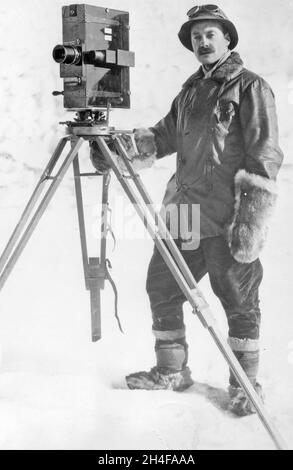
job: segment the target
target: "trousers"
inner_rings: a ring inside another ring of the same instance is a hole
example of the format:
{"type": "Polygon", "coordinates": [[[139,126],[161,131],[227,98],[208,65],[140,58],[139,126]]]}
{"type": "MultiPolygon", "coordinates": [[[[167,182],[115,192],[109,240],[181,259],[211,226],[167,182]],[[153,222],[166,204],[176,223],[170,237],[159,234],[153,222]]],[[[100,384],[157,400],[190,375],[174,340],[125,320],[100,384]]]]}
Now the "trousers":
{"type": "MultiPolygon", "coordinates": [[[[260,327],[261,314],[259,306],[259,288],[263,275],[262,265],[259,259],[251,263],[244,264],[237,262],[232,256],[226,241],[222,235],[201,240],[199,248],[189,251],[180,250],[197,283],[208,273],[212,289],[221,302],[227,317],[229,332],[229,337],[241,339],[258,340],[260,327]]],[[[183,303],[187,300],[155,246],[149,266],[147,275],[146,288],[149,297],[152,315],[154,333],[159,333],[157,337],[170,343],[174,339],[180,337],[175,331],[184,331],[183,303]]]]}

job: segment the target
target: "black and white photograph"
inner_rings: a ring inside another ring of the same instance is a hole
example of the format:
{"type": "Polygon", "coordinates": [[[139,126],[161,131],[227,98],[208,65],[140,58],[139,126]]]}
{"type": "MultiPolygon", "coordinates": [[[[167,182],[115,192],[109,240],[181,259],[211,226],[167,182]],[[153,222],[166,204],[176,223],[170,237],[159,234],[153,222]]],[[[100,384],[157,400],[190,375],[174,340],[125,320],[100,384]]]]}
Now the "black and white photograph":
{"type": "Polygon", "coordinates": [[[198,451],[293,450],[293,300],[291,235],[293,204],[293,0],[220,0],[215,4],[198,4],[191,0],[94,0],[87,3],[68,3],[64,0],[0,0],[0,100],[2,112],[0,146],[0,450],[47,450],[94,451],[95,463],[128,467],[140,464],[174,464],[195,465],[198,451]]]}

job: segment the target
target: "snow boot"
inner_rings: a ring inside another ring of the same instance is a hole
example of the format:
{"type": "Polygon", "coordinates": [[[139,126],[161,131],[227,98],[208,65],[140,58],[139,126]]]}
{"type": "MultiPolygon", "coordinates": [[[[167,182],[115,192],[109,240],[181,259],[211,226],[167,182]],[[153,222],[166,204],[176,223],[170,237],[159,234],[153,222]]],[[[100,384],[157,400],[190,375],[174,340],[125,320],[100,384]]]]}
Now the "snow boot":
{"type": "Polygon", "coordinates": [[[192,385],[193,381],[191,377],[190,369],[186,367],[182,370],[177,372],[161,373],[158,367],[154,367],[148,372],[144,371],[131,374],[126,377],[127,386],[131,389],[154,390],[165,390],[182,391],[186,389],[192,385]]]}
{"type": "MultiPolygon", "coordinates": [[[[165,390],[182,391],[184,390],[193,384],[190,369],[186,366],[187,362],[187,351],[188,347],[184,338],[178,338],[175,340],[165,340],[158,339],[159,334],[158,333],[156,335],[157,339],[155,349],[157,361],[157,365],[148,372],[144,371],[131,374],[126,377],[127,386],[131,389],[158,390],[165,390]]],[[[161,338],[164,333],[160,333],[161,338]]]]}
{"type": "MultiPolygon", "coordinates": [[[[262,401],[263,401],[263,394],[261,385],[256,380],[259,364],[259,349],[258,340],[229,338],[228,341],[237,359],[262,401]]],[[[229,392],[230,401],[228,407],[229,411],[238,416],[246,416],[256,412],[252,404],[241,387],[231,370],[230,369],[229,392]]]]}
{"type": "MultiPolygon", "coordinates": [[[[244,391],[239,387],[234,387],[230,385],[229,388],[229,392],[230,400],[228,408],[232,413],[236,415],[241,417],[250,415],[256,413],[256,411],[250,400],[247,397],[244,391]]],[[[254,387],[262,402],[263,400],[263,395],[262,388],[260,384],[256,382],[254,387]]]]}

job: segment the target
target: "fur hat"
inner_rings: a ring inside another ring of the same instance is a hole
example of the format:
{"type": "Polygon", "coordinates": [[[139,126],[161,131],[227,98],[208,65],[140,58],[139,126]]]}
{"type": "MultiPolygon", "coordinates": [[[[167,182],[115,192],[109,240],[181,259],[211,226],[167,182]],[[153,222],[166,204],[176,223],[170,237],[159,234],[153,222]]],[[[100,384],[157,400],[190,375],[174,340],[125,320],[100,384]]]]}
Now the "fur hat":
{"type": "Polygon", "coordinates": [[[185,47],[191,51],[193,51],[191,40],[191,28],[195,22],[199,21],[210,20],[215,20],[219,22],[226,29],[230,36],[231,41],[229,45],[230,50],[234,49],[238,43],[238,34],[235,25],[230,21],[222,10],[215,5],[211,5],[207,5],[197,6],[193,8],[187,12],[188,21],[183,24],[178,34],[179,38],[181,42],[185,47]]]}

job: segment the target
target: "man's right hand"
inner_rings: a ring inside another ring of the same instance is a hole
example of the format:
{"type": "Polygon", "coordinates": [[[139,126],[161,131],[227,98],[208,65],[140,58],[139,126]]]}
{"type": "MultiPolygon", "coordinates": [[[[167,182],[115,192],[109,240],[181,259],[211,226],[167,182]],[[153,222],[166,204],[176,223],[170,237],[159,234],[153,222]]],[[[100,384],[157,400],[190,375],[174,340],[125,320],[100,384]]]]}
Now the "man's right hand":
{"type": "MultiPolygon", "coordinates": [[[[123,145],[127,153],[133,168],[136,171],[151,167],[154,163],[156,159],[157,151],[154,135],[150,129],[146,128],[134,129],[134,138],[137,149],[136,150],[131,136],[127,134],[120,136],[123,145]]],[[[93,140],[90,144],[90,158],[93,165],[100,175],[109,172],[110,167],[101,151],[97,142],[93,140]]],[[[115,146],[111,148],[111,141],[109,147],[112,152],[113,157],[117,157],[117,162],[120,168],[123,173],[127,172],[127,171],[122,158],[115,150],[115,146]]]]}
{"type": "Polygon", "coordinates": [[[150,157],[156,158],[157,152],[157,148],[156,146],[154,133],[149,129],[147,128],[140,128],[134,130],[134,137],[138,151],[139,155],[140,155],[141,159],[146,159],[150,157]]]}

